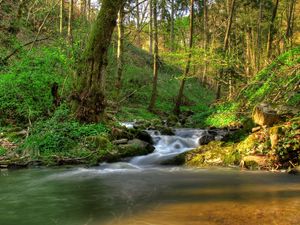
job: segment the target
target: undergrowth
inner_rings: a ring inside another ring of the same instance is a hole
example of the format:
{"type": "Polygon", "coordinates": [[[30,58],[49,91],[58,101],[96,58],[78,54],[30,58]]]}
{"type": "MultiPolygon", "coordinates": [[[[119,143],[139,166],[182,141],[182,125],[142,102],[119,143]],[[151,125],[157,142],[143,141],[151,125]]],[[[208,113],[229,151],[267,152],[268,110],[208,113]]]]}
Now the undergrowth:
{"type": "Polygon", "coordinates": [[[46,120],[42,120],[35,123],[31,131],[31,134],[20,147],[19,151],[25,153],[29,153],[31,156],[36,157],[40,156],[45,157],[53,155],[68,156],[84,156],[90,154],[93,146],[84,146],[80,144],[85,143],[85,138],[93,136],[104,135],[109,131],[107,127],[103,123],[93,124],[82,124],[76,121],[70,117],[70,110],[66,105],[62,105],[57,109],[52,117],[46,120]]]}

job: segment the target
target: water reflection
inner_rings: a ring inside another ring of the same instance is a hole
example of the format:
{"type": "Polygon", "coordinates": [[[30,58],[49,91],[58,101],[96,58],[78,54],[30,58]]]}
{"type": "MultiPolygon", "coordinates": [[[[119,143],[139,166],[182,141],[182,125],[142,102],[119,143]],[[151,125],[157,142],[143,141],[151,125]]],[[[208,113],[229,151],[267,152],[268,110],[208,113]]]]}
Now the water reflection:
{"type": "Polygon", "coordinates": [[[79,168],[75,169],[53,169],[0,172],[0,225],[7,225],[90,225],[137,224],[170,225],[216,225],[261,224],[300,225],[300,176],[293,176],[285,174],[275,174],[264,172],[242,172],[234,170],[190,170],[175,168],[121,169],[114,171],[97,168],[91,169],[79,168]]]}

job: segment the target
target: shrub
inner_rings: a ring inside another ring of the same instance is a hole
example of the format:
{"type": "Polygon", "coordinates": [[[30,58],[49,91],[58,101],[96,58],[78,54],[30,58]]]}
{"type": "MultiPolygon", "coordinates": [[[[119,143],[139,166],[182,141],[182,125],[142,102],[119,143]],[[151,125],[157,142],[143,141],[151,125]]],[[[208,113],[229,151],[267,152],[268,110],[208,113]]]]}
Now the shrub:
{"type": "MultiPolygon", "coordinates": [[[[64,81],[64,77],[63,75],[69,72],[65,54],[56,48],[45,48],[40,51],[34,50],[26,55],[25,54],[21,55],[22,59],[14,64],[0,76],[0,121],[4,122],[7,119],[13,120],[18,123],[22,123],[36,120],[41,117],[48,115],[52,108],[52,102],[51,87],[54,82],[58,83],[61,91],[64,81]]],[[[69,82],[65,82],[65,89],[69,89],[69,82]]]]}
{"type": "Polygon", "coordinates": [[[66,105],[62,105],[54,114],[50,119],[38,121],[33,128],[30,136],[20,148],[23,150],[28,151],[35,156],[41,155],[48,156],[54,154],[65,155],[67,156],[72,155],[72,150],[74,150],[80,143],[84,142],[85,138],[91,136],[96,136],[107,132],[108,131],[104,124],[100,123],[96,124],[81,124],[71,118],[69,118],[70,112],[66,105]]]}

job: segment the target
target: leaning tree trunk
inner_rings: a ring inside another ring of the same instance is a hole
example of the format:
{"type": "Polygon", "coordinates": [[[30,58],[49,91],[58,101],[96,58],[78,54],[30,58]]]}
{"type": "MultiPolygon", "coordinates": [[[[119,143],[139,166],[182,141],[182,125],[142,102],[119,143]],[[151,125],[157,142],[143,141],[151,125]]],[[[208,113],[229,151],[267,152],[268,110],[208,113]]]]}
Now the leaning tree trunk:
{"type": "Polygon", "coordinates": [[[105,76],[107,64],[107,53],[111,40],[112,35],[115,27],[118,13],[125,0],[103,0],[101,9],[94,24],[90,34],[88,43],[78,68],[75,81],[75,90],[72,96],[73,109],[77,118],[78,119],[83,122],[98,122],[104,119],[105,107],[106,107],[105,94],[105,76]]]}
{"type": "Polygon", "coordinates": [[[151,98],[150,103],[148,109],[149,111],[153,111],[157,97],[157,92],[158,74],[158,35],[157,16],[157,0],[153,0],[153,13],[154,31],[154,50],[153,59],[154,63],[153,64],[153,85],[151,98]]]}
{"type": "Polygon", "coordinates": [[[194,0],[190,0],[190,23],[189,42],[189,53],[186,67],[184,76],[181,82],[179,91],[173,111],[175,115],[179,115],[180,113],[180,108],[183,96],[184,88],[187,76],[188,76],[190,69],[191,60],[192,56],[192,52],[191,52],[193,45],[193,41],[194,17],[194,0]]]}

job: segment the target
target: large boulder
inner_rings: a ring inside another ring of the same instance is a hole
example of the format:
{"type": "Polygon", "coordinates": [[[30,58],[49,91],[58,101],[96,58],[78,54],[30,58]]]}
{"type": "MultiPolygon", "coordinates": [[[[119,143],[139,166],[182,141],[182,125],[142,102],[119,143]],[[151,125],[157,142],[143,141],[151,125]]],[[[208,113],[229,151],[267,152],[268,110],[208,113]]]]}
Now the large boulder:
{"type": "Polygon", "coordinates": [[[267,104],[262,104],[258,105],[254,108],[252,116],[254,122],[259,125],[261,126],[265,126],[269,127],[276,123],[280,121],[280,117],[274,109],[267,104]]]}
{"type": "Polygon", "coordinates": [[[143,141],[148,143],[152,145],[153,143],[152,137],[151,136],[148,132],[144,131],[139,131],[135,136],[135,138],[143,141]]]}
{"type": "Polygon", "coordinates": [[[121,158],[130,157],[149,154],[153,152],[155,148],[150,144],[144,141],[138,139],[134,139],[129,141],[128,142],[128,143],[123,145],[119,145],[118,147],[118,151],[121,158]]]}

